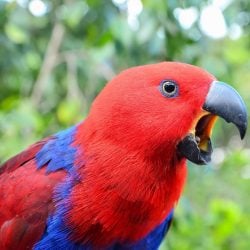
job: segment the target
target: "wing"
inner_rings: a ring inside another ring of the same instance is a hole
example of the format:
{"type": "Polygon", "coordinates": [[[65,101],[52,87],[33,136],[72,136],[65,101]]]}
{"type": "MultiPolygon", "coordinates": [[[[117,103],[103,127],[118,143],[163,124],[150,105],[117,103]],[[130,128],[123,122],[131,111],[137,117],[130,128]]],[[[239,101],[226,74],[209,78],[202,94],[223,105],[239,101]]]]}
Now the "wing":
{"type": "Polygon", "coordinates": [[[23,165],[23,168],[17,168],[14,172],[1,174],[0,179],[0,245],[0,249],[4,250],[19,249],[30,249],[35,242],[40,238],[44,231],[48,214],[52,212],[54,208],[53,199],[53,189],[58,182],[62,180],[63,174],[59,172],[46,176],[44,169],[37,171],[34,160],[30,160],[23,165]]]}
{"type": "Polygon", "coordinates": [[[73,131],[72,129],[52,137],[48,138],[37,143],[0,166],[0,250],[31,249],[36,242],[40,240],[45,230],[48,217],[54,210],[55,206],[53,194],[56,186],[64,180],[66,172],[61,169],[67,170],[73,159],[71,159],[72,149],[67,155],[67,151],[73,131]]]}

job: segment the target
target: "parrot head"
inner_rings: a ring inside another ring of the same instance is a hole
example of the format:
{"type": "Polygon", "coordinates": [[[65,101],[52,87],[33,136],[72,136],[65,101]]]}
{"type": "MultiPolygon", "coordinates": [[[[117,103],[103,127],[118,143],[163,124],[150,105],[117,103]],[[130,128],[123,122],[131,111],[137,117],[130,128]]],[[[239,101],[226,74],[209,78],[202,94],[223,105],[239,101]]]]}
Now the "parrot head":
{"type": "Polygon", "coordinates": [[[217,81],[213,75],[198,67],[182,63],[172,62],[164,62],[156,64],[136,67],[123,71],[108,84],[94,102],[89,116],[95,117],[95,122],[91,124],[99,124],[103,128],[98,132],[116,143],[134,150],[144,151],[146,155],[153,156],[159,155],[172,156],[165,159],[174,158],[182,159],[185,158],[197,164],[207,164],[211,159],[212,150],[211,137],[213,127],[218,116],[234,124],[238,128],[241,138],[244,137],[247,127],[247,114],[245,105],[242,99],[234,89],[225,83],[217,81]]]}

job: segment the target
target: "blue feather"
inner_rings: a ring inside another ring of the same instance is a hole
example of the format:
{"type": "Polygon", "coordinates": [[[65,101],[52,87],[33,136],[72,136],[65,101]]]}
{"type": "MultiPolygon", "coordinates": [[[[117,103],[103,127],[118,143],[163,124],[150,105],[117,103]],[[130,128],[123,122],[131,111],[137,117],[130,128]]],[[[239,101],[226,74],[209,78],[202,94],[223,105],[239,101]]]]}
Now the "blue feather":
{"type": "Polygon", "coordinates": [[[38,168],[42,168],[44,165],[48,164],[47,167],[47,173],[53,172],[58,170],[63,169],[69,172],[73,170],[74,168],[74,160],[76,151],[77,150],[70,145],[73,141],[74,136],[76,128],[75,126],[72,127],[64,131],[62,131],[58,133],[50,140],[49,140],[37,154],[36,156],[36,160],[38,168]]]}
{"type": "Polygon", "coordinates": [[[39,169],[43,167],[47,164],[46,169],[47,173],[54,172],[63,169],[67,171],[68,175],[65,181],[58,186],[55,191],[54,197],[57,202],[57,208],[55,213],[48,218],[47,222],[47,226],[45,231],[40,241],[36,243],[34,250],[65,249],[75,250],[80,249],[85,249],[78,244],[72,243],[69,239],[69,235],[70,231],[66,226],[63,220],[64,216],[67,212],[69,208],[69,203],[67,200],[73,187],[79,180],[76,169],[74,165],[75,156],[77,150],[71,145],[74,140],[74,136],[76,131],[76,127],[72,127],[55,135],[54,138],[44,145],[42,149],[37,153],[36,158],[37,165],[39,169]]]}

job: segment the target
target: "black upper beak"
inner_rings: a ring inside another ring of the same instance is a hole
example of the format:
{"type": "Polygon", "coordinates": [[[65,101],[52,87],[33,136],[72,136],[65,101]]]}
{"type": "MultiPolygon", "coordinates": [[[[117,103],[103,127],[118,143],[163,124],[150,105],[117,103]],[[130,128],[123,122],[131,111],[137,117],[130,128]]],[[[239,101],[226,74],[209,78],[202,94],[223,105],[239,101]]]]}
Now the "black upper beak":
{"type": "Polygon", "coordinates": [[[228,122],[235,124],[238,129],[240,133],[241,139],[243,139],[245,135],[247,128],[247,110],[243,100],[236,90],[230,86],[222,82],[214,81],[211,86],[204,105],[203,104],[203,109],[226,120],[228,122]]]}

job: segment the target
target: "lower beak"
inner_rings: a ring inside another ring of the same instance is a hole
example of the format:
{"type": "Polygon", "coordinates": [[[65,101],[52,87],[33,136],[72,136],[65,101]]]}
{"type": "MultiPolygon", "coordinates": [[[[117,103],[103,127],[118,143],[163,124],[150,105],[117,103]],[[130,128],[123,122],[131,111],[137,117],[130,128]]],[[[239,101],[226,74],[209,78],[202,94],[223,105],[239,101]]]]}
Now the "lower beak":
{"type": "Polygon", "coordinates": [[[210,139],[213,127],[217,117],[218,116],[230,123],[233,123],[238,129],[242,140],[244,138],[247,128],[247,112],[246,107],[241,97],[235,89],[228,85],[222,82],[214,81],[211,86],[203,106],[203,114],[200,116],[194,129],[195,132],[187,135],[184,139],[179,142],[178,146],[178,150],[180,154],[189,160],[197,164],[201,165],[206,164],[211,160],[212,148],[211,140],[210,139]]]}

